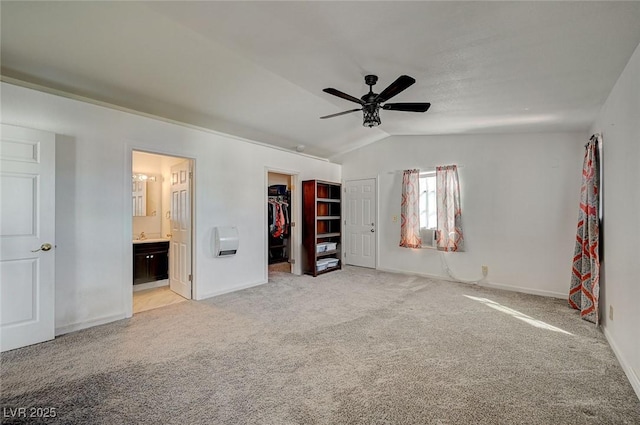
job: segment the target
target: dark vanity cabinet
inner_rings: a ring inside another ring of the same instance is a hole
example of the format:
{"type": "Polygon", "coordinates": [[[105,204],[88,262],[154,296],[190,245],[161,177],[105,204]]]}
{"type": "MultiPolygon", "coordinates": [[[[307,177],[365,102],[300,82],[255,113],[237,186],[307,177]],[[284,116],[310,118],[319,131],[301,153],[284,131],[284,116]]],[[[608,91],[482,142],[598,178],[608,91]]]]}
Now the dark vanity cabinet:
{"type": "Polygon", "coordinates": [[[168,268],[169,260],[168,256],[169,250],[169,241],[163,241],[161,242],[137,243],[133,245],[133,285],[160,280],[168,279],[168,268]]]}

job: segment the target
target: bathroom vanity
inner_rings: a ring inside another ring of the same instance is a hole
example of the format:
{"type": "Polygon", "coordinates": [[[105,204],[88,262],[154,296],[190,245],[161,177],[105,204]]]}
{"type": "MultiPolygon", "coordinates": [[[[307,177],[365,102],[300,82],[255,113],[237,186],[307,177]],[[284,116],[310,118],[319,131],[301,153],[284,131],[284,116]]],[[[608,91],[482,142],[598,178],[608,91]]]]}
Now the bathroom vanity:
{"type": "Polygon", "coordinates": [[[169,251],[169,241],[161,239],[150,239],[146,240],[133,240],[133,285],[167,279],[168,279],[169,251]]]}

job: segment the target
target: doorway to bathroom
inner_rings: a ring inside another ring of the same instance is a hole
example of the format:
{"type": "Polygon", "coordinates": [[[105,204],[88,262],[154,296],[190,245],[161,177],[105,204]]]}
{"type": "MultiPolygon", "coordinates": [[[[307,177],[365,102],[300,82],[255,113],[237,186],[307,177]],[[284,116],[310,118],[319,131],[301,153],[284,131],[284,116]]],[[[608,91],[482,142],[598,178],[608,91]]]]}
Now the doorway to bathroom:
{"type": "Polygon", "coordinates": [[[184,301],[192,298],[192,207],[193,161],[190,159],[134,150],[132,154],[132,220],[133,266],[132,286],[133,294],[133,314],[148,310],[184,301]]]}

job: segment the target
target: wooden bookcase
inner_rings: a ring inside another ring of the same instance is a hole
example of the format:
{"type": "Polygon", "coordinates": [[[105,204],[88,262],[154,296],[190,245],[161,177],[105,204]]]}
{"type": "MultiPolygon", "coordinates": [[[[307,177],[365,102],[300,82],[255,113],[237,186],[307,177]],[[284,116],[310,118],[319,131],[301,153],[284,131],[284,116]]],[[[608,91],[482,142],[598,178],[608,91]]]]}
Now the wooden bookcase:
{"type": "Polygon", "coordinates": [[[303,272],[314,276],[336,270],[341,269],[341,231],[342,227],[341,202],[341,184],[314,180],[302,181],[303,193],[302,205],[303,225],[302,231],[303,245],[303,272]],[[335,265],[319,270],[319,263],[333,258],[335,265]],[[327,244],[335,245],[335,249],[321,250],[327,244]]]}

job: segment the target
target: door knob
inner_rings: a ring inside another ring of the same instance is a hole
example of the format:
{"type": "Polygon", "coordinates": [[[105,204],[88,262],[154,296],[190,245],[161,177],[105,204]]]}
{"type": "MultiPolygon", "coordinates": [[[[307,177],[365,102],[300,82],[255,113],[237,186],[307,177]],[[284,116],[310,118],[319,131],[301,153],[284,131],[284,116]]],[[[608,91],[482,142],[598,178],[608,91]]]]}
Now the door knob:
{"type": "Polygon", "coordinates": [[[375,232],[375,230],[373,229],[371,229],[371,232],[375,232]]]}
{"type": "Polygon", "coordinates": [[[45,252],[50,250],[52,249],[52,245],[49,243],[43,243],[40,248],[35,250],[31,250],[31,252],[45,251],[45,252]]]}

